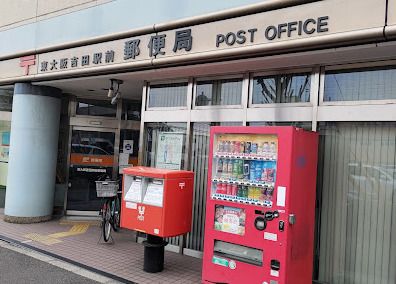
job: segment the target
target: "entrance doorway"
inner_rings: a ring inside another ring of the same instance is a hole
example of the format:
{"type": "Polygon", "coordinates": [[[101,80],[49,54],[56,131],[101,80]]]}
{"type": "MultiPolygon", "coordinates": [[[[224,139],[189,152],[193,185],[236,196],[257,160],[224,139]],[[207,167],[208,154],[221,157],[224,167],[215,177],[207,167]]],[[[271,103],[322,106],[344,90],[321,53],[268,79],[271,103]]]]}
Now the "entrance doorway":
{"type": "Polygon", "coordinates": [[[72,132],[70,150],[69,187],[67,197],[67,213],[72,214],[77,211],[99,211],[102,200],[96,196],[96,186],[95,181],[107,178],[116,178],[115,174],[117,171],[115,160],[115,147],[116,129],[102,128],[78,127],[74,126],[72,132]]]}

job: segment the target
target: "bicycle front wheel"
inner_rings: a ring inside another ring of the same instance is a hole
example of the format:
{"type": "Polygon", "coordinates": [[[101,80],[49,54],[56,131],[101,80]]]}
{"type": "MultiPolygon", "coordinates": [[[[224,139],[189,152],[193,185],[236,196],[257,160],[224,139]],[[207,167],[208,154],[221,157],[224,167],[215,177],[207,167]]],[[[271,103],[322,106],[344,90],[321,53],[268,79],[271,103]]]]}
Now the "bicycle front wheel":
{"type": "Polygon", "coordinates": [[[111,236],[111,221],[110,223],[111,218],[111,214],[110,201],[107,200],[105,203],[104,210],[103,208],[102,225],[102,229],[103,237],[105,242],[108,242],[111,236]]]}

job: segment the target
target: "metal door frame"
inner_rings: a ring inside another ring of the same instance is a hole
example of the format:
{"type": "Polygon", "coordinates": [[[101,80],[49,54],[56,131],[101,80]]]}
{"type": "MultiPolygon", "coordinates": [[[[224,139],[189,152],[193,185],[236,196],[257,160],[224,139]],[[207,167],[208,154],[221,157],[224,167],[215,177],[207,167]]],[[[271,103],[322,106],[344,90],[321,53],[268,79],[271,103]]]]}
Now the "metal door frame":
{"type": "MultiPolygon", "coordinates": [[[[67,210],[68,195],[69,187],[70,160],[71,150],[71,142],[72,134],[73,130],[87,131],[104,132],[115,133],[113,161],[112,178],[114,179],[117,174],[118,165],[117,161],[118,161],[119,150],[120,136],[120,128],[98,127],[94,127],[90,124],[86,125],[82,124],[74,124],[74,125],[70,123],[69,131],[67,163],[67,173],[66,178],[67,190],[65,191],[64,204],[64,209],[65,215],[92,216],[98,216],[98,212],[96,211],[67,210]]],[[[95,118],[95,120],[100,121],[103,119],[98,119],[95,118]]]]}

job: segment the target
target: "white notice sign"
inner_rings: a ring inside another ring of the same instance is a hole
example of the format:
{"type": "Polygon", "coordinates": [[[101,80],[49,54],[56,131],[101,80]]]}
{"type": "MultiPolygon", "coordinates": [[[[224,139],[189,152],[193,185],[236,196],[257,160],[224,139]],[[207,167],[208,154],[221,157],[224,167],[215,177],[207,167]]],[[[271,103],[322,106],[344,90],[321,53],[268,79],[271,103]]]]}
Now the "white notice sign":
{"type": "Polygon", "coordinates": [[[119,174],[123,174],[123,169],[128,168],[126,167],[130,167],[129,162],[129,154],[127,153],[120,153],[119,156],[119,174]]]}
{"type": "Polygon", "coordinates": [[[163,184],[158,182],[152,182],[148,184],[145,196],[144,197],[143,203],[151,205],[156,206],[162,207],[163,203],[163,184]]]}
{"type": "Polygon", "coordinates": [[[286,187],[282,186],[278,186],[277,191],[277,206],[285,207],[286,197],[286,187]]]}
{"type": "Polygon", "coordinates": [[[167,132],[160,132],[158,136],[157,148],[156,155],[156,167],[159,168],[166,169],[181,170],[182,154],[184,135],[183,133],[167,132]]]}

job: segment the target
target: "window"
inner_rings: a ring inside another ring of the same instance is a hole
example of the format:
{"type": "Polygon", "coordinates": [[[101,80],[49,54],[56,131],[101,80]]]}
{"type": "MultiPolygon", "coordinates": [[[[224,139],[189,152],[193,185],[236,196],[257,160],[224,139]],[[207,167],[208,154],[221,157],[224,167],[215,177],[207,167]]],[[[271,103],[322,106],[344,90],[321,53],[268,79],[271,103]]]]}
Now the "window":
{"type": "Polygon", "coordinates": [[[317,198],[321,201],[319,251],[319,275],[318,280],[331,284],[368,283],[396,283],[396,248],[395,244],[396,232],[396,147],[395,143],[396,135],[396,123],[326,123],[320,125],[320,158],[318,179],[321,196],[317,198]]]}
{"type": "Polygon", "coordinates": [[[12,96],[13,92],[9,90],[0,90],[0,111],[12,111],[12,106],[13,98],[12,96]]]}
{"type": "Polygon", "coordinates": [[[197,81],[196,87],[196,91],[195,106],[206,106],[229,105],[241,105],[242,85],[242,78],[238,78],[234,79],[209,80],[201,81],[197,81]]]}
{"type": "Polygon", "coordinates": [[[205,214],[206,202],[207,182],[208,164],[210,129],[211,126],[242,126],[242,122],[225,122],[219,123],[215,122],[209,123],[204,122],[202,123],[195,122],[192,127],[192,134],[191,155],[190,168],[194,173],[195,178],[194,187],[194,194],[193,213],[192,228],[191,232],[187,234],[186,247],[189,249],[203,251],[204,232],[205,214]]]}
{"type": "Polygon", "coordinates": [[[251,126],[293,126],[298,128],[302,128],[306,130],[311,131],[312,129],[312,123],[310,122],[270,122],[272,121],[266,122],[255,121],[253,122],[249,122],[248,125],[251,126]]]}
{"type": "Polygon", "coordinates": [[[148,108],[165,107],[183,107],[187,106],[187,89],[188,83],[184,82],[182,83],[174,83],[166,84],[150,85],[148,96],[148,108]]]}
{"type": "Polygon", "coordinates": [[[11,122],[9,121],[1,121],[0,119],[0,208],[4,208],[5,198],[5,192],[6,194],[5,188],[7,181],[8,166],[9,154],[10,138],[11,122]]]}
{"type": "Polygon", "coordinates": [[[117,105],[113,105],[108,101],[91,100],[85,99],[81,99],[77,102],[77,106],[76,113],[78,115],[99,116],[106,117],[116,117],[117,105]]]}
{"type": "Polygon", "coordinates": [[[111,132],[105,132],[78,130],[73,130],[71,139],[72,143],[71,153],[74,154],[99,155],[114,155],[114,140],[115,134],[111,132]]]}
{"type": "Polygon", "coordinates": [[[338,71],[327,71],[325,74],[325,83],[324,96],[323,100],[326,102],[339,101],[350,101],[375,100],[396,99],[396,71],[395,67],[384,67],[378,68],[355,69],[338,71]]]}
{"type": "Polygon", "coordinates": [[[252,104],[262,104],[285,103],[301,103],[310,101],[310,73],[305,73],[303,74],[289,74],[283,75],[261,76],[257,76],[253,78],[252,95],[252,104]]]}
{"type": "Polygon", "coordinates": [[[123,120],[127,120],[140,121],[141,119],[141,101],[135,101],[123,100],[122,107],[122,118],[123,120]]]}

